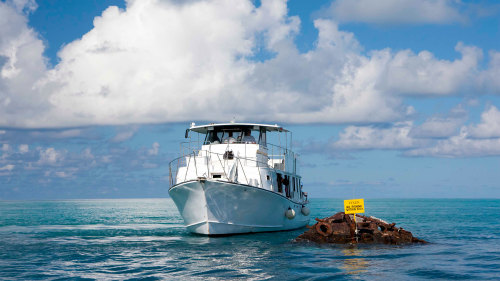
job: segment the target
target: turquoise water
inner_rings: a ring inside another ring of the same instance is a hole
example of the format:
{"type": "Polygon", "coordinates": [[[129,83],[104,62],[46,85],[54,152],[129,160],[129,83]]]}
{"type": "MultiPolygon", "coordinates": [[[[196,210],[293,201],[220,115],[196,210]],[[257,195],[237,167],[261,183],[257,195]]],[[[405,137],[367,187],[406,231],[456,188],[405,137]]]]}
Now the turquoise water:
{"type": "MultiPolygon", "coordinates": [[[[211,238],[187,233],[171,199],[140,199],[136,200],[92,200],[0,202],[0,280],[29,280],[34,279],[65,280],[229,280],[412,280],[417,279],[500,280],[500,200],[365,199],[365,207],[368,214],[396,223],[432,244],[405,246],[354,246],[299,244],[291,241],[305,230],[211,238]]],[[[343,201],[339,199],[313,199],[311,205],[312,217],[325,217],[343,209],[343,201]]]]}

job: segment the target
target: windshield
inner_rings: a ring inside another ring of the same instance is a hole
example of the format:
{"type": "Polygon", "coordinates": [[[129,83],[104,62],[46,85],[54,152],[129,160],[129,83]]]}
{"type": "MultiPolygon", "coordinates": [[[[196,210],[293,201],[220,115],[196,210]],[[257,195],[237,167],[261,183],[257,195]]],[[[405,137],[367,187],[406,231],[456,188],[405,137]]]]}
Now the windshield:
{"type": "Polygon", "coordinates": [[[265,128],[255,128],[250,126],[242,127],[232,126],[230,127],[217,127],[212,130],[208,132],[205,138],[204,144],[231,144],[235,143],[254,144],[266,145],[266,132],[265,128]]]}

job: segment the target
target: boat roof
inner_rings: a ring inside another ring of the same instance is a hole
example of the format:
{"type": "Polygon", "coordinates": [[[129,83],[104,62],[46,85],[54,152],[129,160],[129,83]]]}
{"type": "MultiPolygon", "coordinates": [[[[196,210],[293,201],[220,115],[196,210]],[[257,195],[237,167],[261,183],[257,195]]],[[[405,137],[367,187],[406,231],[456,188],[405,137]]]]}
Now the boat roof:
{"type": "Polygon", "coordinates": [[[206,134],[209,130],[213,130],[216,127],[221,127],[225,128],[232,127],[258,127],[265,128],[267,132],[268,131],[284,132],[288,132],[289,131],[276,124],[274,125],[265,124],[249,123],[213,123],[205,125],[201,125],[197,126],[193,123],[189,129],[190,130],[199,133],[206,134]]]}

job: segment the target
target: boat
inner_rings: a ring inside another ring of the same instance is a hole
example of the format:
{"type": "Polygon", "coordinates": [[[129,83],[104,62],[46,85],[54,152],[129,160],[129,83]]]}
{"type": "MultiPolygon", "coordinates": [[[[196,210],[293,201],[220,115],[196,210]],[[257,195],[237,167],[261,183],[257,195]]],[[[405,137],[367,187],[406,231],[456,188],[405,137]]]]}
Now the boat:
{"type": "Polygon", "coordinates": [[[292,133],[278,125],[274,125],[230,122],[226,123],[199,125],[192,123],[185,133],[187,141],[180,143],[181,156],[169,162],[169,193],[177,207],[188,231],[205,235],[220,235],[291,230],[305,227],[309,221],[309,213],[307,193],[303,191],[302,179],[298,172],[298,155],[292,151],[292,133]],[[279,144],[270,144],[274,140],[279,144]]]}

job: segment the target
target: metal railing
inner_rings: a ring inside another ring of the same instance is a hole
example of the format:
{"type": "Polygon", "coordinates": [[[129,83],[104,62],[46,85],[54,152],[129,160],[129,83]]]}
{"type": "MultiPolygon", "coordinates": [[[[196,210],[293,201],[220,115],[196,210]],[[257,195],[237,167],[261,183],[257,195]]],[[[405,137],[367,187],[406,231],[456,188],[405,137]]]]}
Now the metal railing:
{"type": "Polygon", "coordinates": [[[251,178],[249,179],[245,170],[251,167],[256,169],[259,174],[258,184],[252,184],[252,185],[263,186],[262,176],[260,171],[263,167],[275,170],[274,168],[269,166],[268,163],[244,157],[240,157],[233,155],[230,160],[228,155],[203,150],[199,150],[179,157],[173,160],[169,164],[169,182],[170,186],[189,180],[203,178],[209,178],[215,172],[221,175],[220,179],[223,180],[232,181],[230,173],[230,169],[234,168],[242,172],[245,184],[251,185],[251,178]],[[186,168],[183,175],[178,176],[180,168],[186,168]],[[253,163],[249,166],[247,162],[253,163]],[[216,167],[221,169],[210,169],[216,167]],[[177,182],[178,178],[181,180],[177,182]],[[245,160],[245,166],[243,163],[245,160]],[[194,177],[192,174],[194,171],[194,177]],[[188,173],[190,176],[188,179],[188,173]]]}
{"type": "MultiPolygon", "coordinates": [[[[279,179],[267,178],[267,175],[274,175],[278,173],[293,175],[292,173],[274,167],[265,162],[238,156],[232,155],[230,160],[229,155],[203,150],[198,150],[179,157],[173,160],[169,163],[169,183],[170,187],[188,181],[193,180],[214,179],[229,182],[249,185],[264,188],[264,180],[271,181],[271,185],[279,190],[279,179]],[[258,178],[249,178],[247,171],[251,168],[255,168],[258,174],[258,178]],[[241,171],[243,177],[231,175],[232,169],[236,169],[237,171],[241,171]],[[266,173],[263,177],[261,173],[262,167],[273,172],[270,174],[266,173]],[[181,168],[186,169],[179,174],[181,168]],[[249,166],[247,162],[253,163],[249,166]],[[214,175],[218,176],[216,179],[214,175]]],[[[301,185],[297,186],[300,198],[302,200],[308,201],[306,193],[302,192],[301,185]]],[[[285,195],[290,198],[294,198],[294,194],[293,196],[285,195]]],[[[291,190],[292,184],[287,187],[291,190]]],[[[286,190],[285,186],[282,190],[286,190]]]]}
{"type": "MultiPolygon", "coordinates": [[[[267,155],[273,164],[273,169],[275,164],[280,164],[275,168],[281,170],[285,170],[286,166],[286,158],[294,159],[299,155],[294,152],[286,148],[272,144],[268,143],[265,145],[259,144],[259,146],[267,151],[267,155]]],[[[188,142],[182,142],[180,145],[180,155],[187,155],[193,152],[199,151],[200,145],[200,141],[190,141],[188,142]]],[[[231,145],[236,144],[247,145],[247,143],[239,142],[235,142],[231,144],[231,145]]],[[[245,148],[243,158],[247,158],[246,151],[248,150],[245,148]]],[[[230,145],[230,144],[221,144],[224,145],[230,145]]],[[[213,144],[216,145],[222,145],[220,144],[213,144]]]]}

